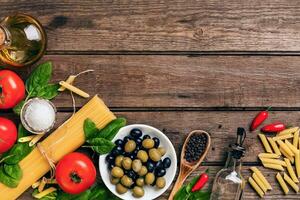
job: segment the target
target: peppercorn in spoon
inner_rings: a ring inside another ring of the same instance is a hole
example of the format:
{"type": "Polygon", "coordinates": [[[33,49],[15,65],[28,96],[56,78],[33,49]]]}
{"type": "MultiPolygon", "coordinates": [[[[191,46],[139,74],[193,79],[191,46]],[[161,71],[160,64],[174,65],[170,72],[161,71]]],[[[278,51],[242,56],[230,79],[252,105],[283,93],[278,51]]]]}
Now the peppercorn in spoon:
{"type": "Polygon", "coordinates": [[[183,145],[182,151],[181,152],[180,171],[177,180],[174,185],[169,197],[168,200],[173,200],[174,197],[176,193],[182,185],[187,177],[194,171],[197,169],[202,162],[209,150],[211,143],[210,135],[206,132],[201,130],[196,130],[189,133],[183,145]]]}

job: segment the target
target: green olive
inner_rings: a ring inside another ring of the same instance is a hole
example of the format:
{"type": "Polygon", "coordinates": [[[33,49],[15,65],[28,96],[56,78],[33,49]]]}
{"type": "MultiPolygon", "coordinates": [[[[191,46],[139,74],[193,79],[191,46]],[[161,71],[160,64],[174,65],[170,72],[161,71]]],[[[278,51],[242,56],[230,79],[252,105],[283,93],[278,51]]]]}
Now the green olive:
{"type": "Polygon", "coordinates": [[[142,187],[144,186],[144,179],[142,178],[138,178],[136,181],[136,185],[142,187]]]}
{"type": "Polygon", "coordinates": [[[148,171],[146,166],[142,166],[139,172],[138,173],[139,176],[145,176],[146,175],[148,171]]]}
{"type": "Polygon", "coordinates": [[[119,167],[123,166],[122,165],[122,161],[124,158],[124,156],[120,155],[116,157],[115,161],[115,165],[119,167]]]}
{"type": "Polygon", "coordinates": [[[147,173],[145,177],[145,183],[149,185],[153,184],[155,180],[155,175],[152,173],[147,173]]]}
{"type": "Polygon", "coordinates": [[[154,144],[154,140],[150,139],[145,139],[144,141],[143,139],[142,145],[144,148],[149,149],[153,148],[155,143],[154,144]]]}
{"type": "Polygon", "coordinates": [[[144,196],[144,189],[142,187],[136,186],[133,188],[133,196],[138,198],[144,196]]]}
{"type": "Polygon", "coordinates": [[[136,145],[135,141],[131,140],[129,140],[125,145],[124,149],[125,151],[125,152],[129,153],[135,150],[136,146],[136,145]]]}
{"type": "Polygon", "coordinates": [[[143,163],[147,162],[148,158],[148,156],[147,152],[143,150],[139,150],[137,154],[137,158],[141,160],[143,163]]]}
{"type": "Polygon", "coordinates": [[[150,159],[156,162],[157,162],[161,159],[161,155],[159,151],[156,149],[154,148],[149,150],[149,155],[150,159]]]}
{"type": "Polygon", "coordinates": [[[166,152],[165,148],[161,147],[160,146],[157,150],[160,152],[161,156],[164,156],[166,152]]]}
{"type": "Polygon", "coordinates": [[[116,186],[116,190],[119,194],[123,194],[127,192],[129,190],[127,188],[122,185],[123,184],[118,183],[116,186]]]}
{"type": "Polygon", "coordinates": [[[142,163],[141,160],[137,159],[135,159],[132,163],[132,167],[133,171],[138,172],[139,172],[142,167],[142,163]]]}
{"type": "Polygon", "coordinates": [[[115,166],[117,167],[114,167],[111,171],[112,176],[116,178],[120,178],[124,175],[124,171],[119,167],[115,166]]]}
{"type": "Polygon", "coordinates": [[[158,177],[156,181],[156,187],[162,189],[160,188],[164,188],[166,184],[166,182],[164,178],[162,177],[158,177]]]}
{"type": "Polygon", "coordinates": [[[133,184],[133,180],[126,175],[124,175],[121,179],[122,186],[123,184],[125,187],[129,187],[133,184]]]}
{"type": "Polygon", "coordinates": [[[125,157],[122,161],[122,165],[124,169],[129,170],[131,169],[132,161],[129,157],[125,157]]]}
{"type": "Polygon", "coordinates": [[[115,185],[119,183],[120,179],[118,178],[111,177],[111,183],[115,185]]]}

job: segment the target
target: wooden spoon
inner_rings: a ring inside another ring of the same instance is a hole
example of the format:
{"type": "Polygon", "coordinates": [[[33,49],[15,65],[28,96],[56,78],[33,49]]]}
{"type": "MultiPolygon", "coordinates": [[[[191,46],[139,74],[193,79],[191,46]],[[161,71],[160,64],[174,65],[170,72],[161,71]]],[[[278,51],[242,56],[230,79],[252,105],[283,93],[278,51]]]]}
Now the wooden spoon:
{"type": "Polygon", "coordinates": [[[190,133],[189,134],[184,143],[181,153],[180,170],[179,174],[168,199],[169,200],[173,200],[174,197],[176,193],[180,188],[183,184],[185,180],[191,173],[197,169],[202,162],[206,155],[209,149],[211,144],[211,140],[210,136],[207,132],[200,130],[195,130],[190,133]],[[206,147],[204,151],[197,161],[191,162],[189,162],[184,158],[186,146],[190,138],[193,134],[200,134],[198,135],[204,134],[207,136],[207,140],[206,147]]]}

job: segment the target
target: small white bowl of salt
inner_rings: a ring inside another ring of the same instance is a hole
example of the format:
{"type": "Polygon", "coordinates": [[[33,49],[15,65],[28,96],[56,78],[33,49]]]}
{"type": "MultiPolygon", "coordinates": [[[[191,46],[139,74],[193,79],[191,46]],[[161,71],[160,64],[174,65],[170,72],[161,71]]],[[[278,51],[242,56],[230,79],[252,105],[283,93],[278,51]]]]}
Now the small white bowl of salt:
{"type": "Polygon", "coordinates": [[[56,109],[53,103],[45,99],[39,98],[34,98],[27,101],[22,108],[20,114],[21,122],[25,129],[35,134],[43,134],[49,131],[53,128],[54,125],[56,120],[56,109]]]}

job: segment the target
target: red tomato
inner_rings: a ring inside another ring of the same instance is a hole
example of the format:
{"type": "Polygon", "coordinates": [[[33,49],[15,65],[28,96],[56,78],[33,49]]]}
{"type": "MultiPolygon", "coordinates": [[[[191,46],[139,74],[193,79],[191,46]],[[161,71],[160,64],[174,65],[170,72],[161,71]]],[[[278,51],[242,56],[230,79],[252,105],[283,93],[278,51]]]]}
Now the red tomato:
{"type": "Polygon", "coordinates": [[[9,150],[14,144],[16,142],[17,136],[17,129],[15,125],[11,120],[1,117],[0,118],[0,154],[5,152],[9,150]]]}
{"type": "Polygon", "coordinates": [[[25,96],[25,88],[23,80],[14,72],[9,70],[1,70],[0,73],[0,109],[7,109],[12,108],[18,104],[25,96]]]}
{"type": "Polygon", "coordinates": [[[78,194],[86,190],[93,185],[96,179],[96,170],[94,165],[90,158],[83,153],[73,152],[63,157],[59,162],[56,167],[56,179],[59,185],[64,192],[71,194],[78,194]]]}

